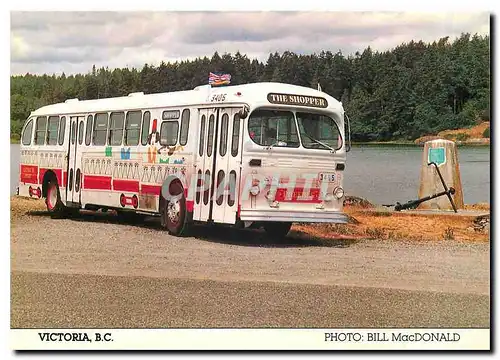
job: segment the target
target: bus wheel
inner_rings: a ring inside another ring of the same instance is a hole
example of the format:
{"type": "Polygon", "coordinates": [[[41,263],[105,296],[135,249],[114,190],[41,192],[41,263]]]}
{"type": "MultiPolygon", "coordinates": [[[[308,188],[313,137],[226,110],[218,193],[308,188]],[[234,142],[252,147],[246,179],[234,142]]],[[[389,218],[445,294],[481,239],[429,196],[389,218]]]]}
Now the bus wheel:
{"type": "Polygon", "coordinates": [[[280,240],[285,238],[289,231],[293,223],[289,222],[264,222],[263,226],[268,236],[273,240],[280,240]]]}
{"type": "Polygon", "coordinates": [[[64,211],[64,206],[61,200],[59,188],[56,179],[50,179],[47,185],[47,193],[45,202],[46,202],[47,209],[50,214],[54,216],[58,216],[63,215],[64,211]]]}
{"type": "Polygon", "coordinates": [[[170,193],[173,197],[170,199],[163,200],[162,219],[162,226],[168,230],[170,234],[177,236],[181,236],[186,234],[188,230],[186,207],[186,201],[182,185],[177,182],[175,182],[170,185],[170,193]]]}

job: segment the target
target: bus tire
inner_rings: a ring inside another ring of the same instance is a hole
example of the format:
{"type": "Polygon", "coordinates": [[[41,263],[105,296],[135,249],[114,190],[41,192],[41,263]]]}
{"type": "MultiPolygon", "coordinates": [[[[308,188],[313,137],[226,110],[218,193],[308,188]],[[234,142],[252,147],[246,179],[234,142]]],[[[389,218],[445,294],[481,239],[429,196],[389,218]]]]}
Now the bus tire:
{"type": "Polygon", "coordinates": [[[289,231],[293,223],[289,222],[264,222],[263,226],[268,236],[272,240],[281,240],[285,238],[289,231]]]}
{"type": "Polygon", "coordinates": [[[47,209],[51,216],[56,217],[64,215],[65,207],[61,200],[59,187],[55,178],[51,178],[48,182],[47,187],[47,193],[45,201],[47,209]]]}
{"type": "Polygon", "coordinates": [[[186,205],[186,201],[182,185],[178,182],[173,182],[170,186],[170,193],[174,195],[173,199],[163,199],[163,204],[161,216],[161,220],[162,226],[168,230],[171,235],[178,236],[186,235],[189,229],[188,224],[186,205]]]}

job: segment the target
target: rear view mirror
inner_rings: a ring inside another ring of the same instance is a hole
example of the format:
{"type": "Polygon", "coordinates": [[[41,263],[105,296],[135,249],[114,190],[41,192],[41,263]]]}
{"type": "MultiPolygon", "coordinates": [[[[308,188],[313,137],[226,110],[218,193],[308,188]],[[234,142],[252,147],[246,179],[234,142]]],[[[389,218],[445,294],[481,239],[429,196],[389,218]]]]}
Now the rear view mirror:
{"type": "Polygon", "coordinates": [[[240,113],[238,113],[241,119],[245,119],[248,116],[249,110],[248,106],[245,105],[239,112],[240,113]]]}

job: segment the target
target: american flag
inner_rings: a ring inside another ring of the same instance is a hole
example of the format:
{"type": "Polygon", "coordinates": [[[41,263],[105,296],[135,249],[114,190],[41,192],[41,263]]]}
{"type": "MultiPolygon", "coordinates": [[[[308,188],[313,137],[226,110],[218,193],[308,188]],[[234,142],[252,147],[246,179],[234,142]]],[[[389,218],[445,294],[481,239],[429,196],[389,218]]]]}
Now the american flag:
{"type": "Polygon", "coordinates": [[[220,85],[229,84],[231,79],[231,74],[215,73],[210,72],[209,77],[209,84],[212,85],[220,85]]]}

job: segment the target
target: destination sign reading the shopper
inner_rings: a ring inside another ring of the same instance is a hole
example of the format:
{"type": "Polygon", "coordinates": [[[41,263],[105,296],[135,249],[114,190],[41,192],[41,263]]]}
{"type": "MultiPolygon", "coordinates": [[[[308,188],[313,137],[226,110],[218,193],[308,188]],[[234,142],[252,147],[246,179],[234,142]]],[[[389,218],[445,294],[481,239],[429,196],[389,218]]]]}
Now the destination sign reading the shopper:
{"type": "Polygon", "coordinates": [[[298,95],[291,94],[269,93],[267,98],[270,103],[277,104],[292,105],[307,106],[312,107],[325,108],[329,105],[325,98],[312,96],[298,95]]]}

